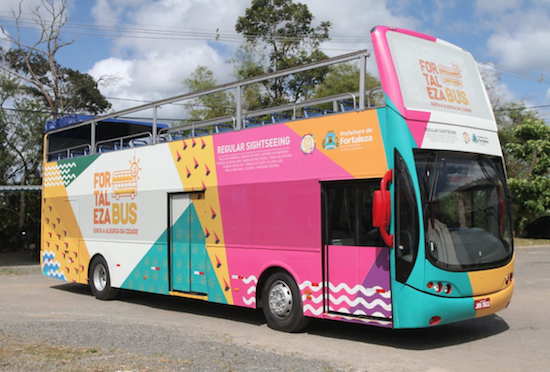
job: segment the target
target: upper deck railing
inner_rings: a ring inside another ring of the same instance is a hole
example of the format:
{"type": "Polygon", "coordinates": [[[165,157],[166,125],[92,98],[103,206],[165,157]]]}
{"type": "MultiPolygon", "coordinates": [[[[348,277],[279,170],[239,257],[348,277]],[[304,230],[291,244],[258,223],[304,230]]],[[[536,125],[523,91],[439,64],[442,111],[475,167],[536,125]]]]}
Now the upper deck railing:
{"type": "Polygon", "coordinates": [[[363,50],[356,52],[293,68],[217,86],[212,88],[180,95],[149,103],[77,123],[68,127],[49,131],[47,135],[54,135],[64,130],[90,126],[89,141],[61,149],[52,149],[48,146],[48,160],[55,160],[69,157],[94,154],[98,152],[115,150],[124,148],[173,140],[187,136],[198,136],[232,130],[237,130],[266,124],[265,120],[258,119],[268,115],[272,116],[270,123],[311,117],[320,115],[353,110],[363,110],[372,106],[372,95],[383,91],[379,88],[366,90],[366,62],[369,55],[368,51],[363,50]],[[359,60],[360,73],[359,92],[351,92],[274,107],[251,111],[244,111],[242,94],[245,87],[272,79],[354,60],[359,60]],[[170,104],[176,104],[228,90],[233,90],[235,99],[235,115],[210,119],[188,124],[182,124],[159,130],[158,125],[157,112],[160,107],[170,104]],[[118,136],[113,138],[97,140],[95,124],[114,118],[124,119],[128,115],[134,114],[146,110],[152,110],[152,131],[143,138],[135,135],[118,136]],[[315,106],[332,102],[332,110],[321,110],[315,106]],[[303,113],[303,117],[298,116],[299,111],[303,113]]]}

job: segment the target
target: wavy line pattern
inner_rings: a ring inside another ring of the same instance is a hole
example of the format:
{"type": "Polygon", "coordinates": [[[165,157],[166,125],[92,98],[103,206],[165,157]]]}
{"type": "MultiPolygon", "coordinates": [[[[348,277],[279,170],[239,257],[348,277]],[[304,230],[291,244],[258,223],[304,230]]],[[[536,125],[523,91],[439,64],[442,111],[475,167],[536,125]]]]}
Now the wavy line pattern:
{"type": "Polygon", "coordinates": [[[255,296],[253,296],[249,298],[248,299],[243,296],[243,301],[246,305],[250,306],[253,302],[254,304],[256,303],[256,299],[255,296]]]}
{"type": "Polygon", "coordinates": [[[330,291],[336,293],[345,290],[347,294],[352,295],[356,295],[359,291],[365,296],[370,297],[376,294],[380,295],[382,297],[387,299],[391,297],[391,292],[387,291],[381,293],[377,292],[384,289],[379,286],[375,286],[370,288],[366,288],[363,286],[358,284],[351,288],[345,283],[341,283],[336,286],[329,282],[329,287],[330,291]]]}
{"type": "Polygon", "coordinates": [[[317,283],[316,287],[312,285],[314,284],[310,281],[304,281],[299,285],[299,289],[302,291],[307,288],[308,288],[313,292],[317,292],[321,290],[324,286],[324,283],[317,283]]]}
{"type": "Polygon", "coordinates": [[[391,292],[385,290],[380,286],[375,286],[367,288],[359,284],[352,287],[345,283],[334,284],[329,282],[319,283],[314,286],[311,281],[304,281],[299,286],[302,293],[302,300],[304,304],[304,314],[312,316],[318,316],[323,313],[323,306],[324,294],[319,292],[328,286],[329,289],[328,298],[329,309],[351,315],[364,315],[382,317],[386,318],[391,317],[392,308],[391,301],[391,292]],[[376,308],[380,309],[377,311],[372,311],[376,308]]]}
{"type": "Polygon", "coordinates": [[[309,304],[307,304],[303,306],[303,310],[305,315],[309,315],[314,314],[312,315],[318,316],[322,314],[323,312],[323,308],[321,307],[316,308],[309,304]],[[309,313],[311,314],[308,314],[309,313]]]}
{"type": "Polygon", "coordinates": [[[243,278],[242,281],[246,284],[248,285],[249,283],[254,282],[256,285],[258,281],[257,278],[253,275],[252,275],[247,278],[243,278]]]}
{"type": "MultiPolygon", "coordinates": [[[[339,306],[344,302],[350,307],[348,308],[356,307],[360,305],[365,308],[370,310],[377,306],[381,306],[385,311],[391,311],[391,305],[385,302],[380,299],[376,299],[371,302],[367,302],[363,297],[357,297],[353,300],[345,296],[341,296],[336,298],[330,294],[329,299],[331,306],[339,306]]],[[[355,310],[354,313],[358,313],[355,310]]]]}

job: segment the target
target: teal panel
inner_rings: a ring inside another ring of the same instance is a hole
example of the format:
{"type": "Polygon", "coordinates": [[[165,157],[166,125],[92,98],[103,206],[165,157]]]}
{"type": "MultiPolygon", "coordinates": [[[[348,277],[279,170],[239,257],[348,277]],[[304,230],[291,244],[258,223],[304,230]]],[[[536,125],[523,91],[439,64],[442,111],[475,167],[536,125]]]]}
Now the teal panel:
{"type": "Polygon", "coordinates": [[[61,177],[65,187],[67,187],[87,168],[101,155],[97,154],[96,155],[86,156],[67,159],[58,161],[57,164],[61,177]]]}
{"type": "Polygon", "coordinates": [[[473,297],[473,292],[469,276],[467,272],[452,272],[443,270],[434,266],[428,261],[426,261],[425,270],[425,281],[426,285],[424,291],[428,292],[430,291],[427,287],[427,283],[431,282],[434,283],[440,282],[444,284],[451,284],[453,289],[450,295],[452,297],[473,297]]]}
{"type": "MultiPolygon", "coordinates": [[[[399,113],[394,104],[386,96],[387,130],[392,136],[384,143],[387,148],[388,164],[394,169],[394,149],[397,149],[403,158],[407,166],[413,182],[419,209],[419,227],[420,225],[418,254],[415,265],[406,283],[416,288],[422,288],[425,284],[425,244],[423,216],[421,212],[422,203],[413,151],[417,146],[415,141],[404,118],[399,113]]],[[[395,277],[395,255],[392,255],[391,262],[392,277],[395,277]]],[[[394,197],[393,184],[391,188],[392,200],[394,197]]],[[[394,225],[392,222],[391,233],[394,234],[394,225]]],[[[395,212],[392,203],[392,216],[395,212]]]]}
{"type": "Polygon", "coordinates": [[[169,289],[168,274],[168,268],[167,235],[165,231],[154,244],[128,277],[120,288],[160,294],[168,294],[169,289]]]}
{"type": "MultiPolygon", "coordinates": [[[[224,293],[224,285],[218,282],[217,277],[206,248],[206,237],[195,209],[192,202],[182,215],[175,222],[171,230],[172,236],[172,246],[170,252],[172,280],[172,290],[184,292],[194,292],[208,294],[209,301],[220,303],[227,303],[224,293]]],[[[167,242],[168,230],[165,230],[121,286],[120,288],[160,294],[169,294],[170,289],[168,263],[168,247],[167,242]]]]}
{"type": "Polygon", "coordinates": [[[191,257],[191,270],[190,274],[191,278],[191,292],[204,293],[208,293],[207,276],[208,272],[207,268],[207,264],[209,260],[206,248],[206,238],[202,227],[194,206],[192,203],[188,209],[189,213],[189,222],[191,257]]]}
{"type": "Polygon", "coordinates": [[[437,316],[441,317],[441,322],[437,325],[441,325],[475,318],[474,302],[473,298],[459,298],[443,297],[427,294],[405,285],[394,282],[395,286],[403,286],[397,295],[393,295],[394,303],[394,328],[417,328],[430,327],[429,321],[432,317],[437,316]]]}
{"type": "Polygon", "coordinates": [[[190,213],[193,209],[191,204],[175,222],[171,230],[171,262],[172,284],[172,289],[178,291],[191,292],[190,273],[190,221],[191,217],[190,213]]]}

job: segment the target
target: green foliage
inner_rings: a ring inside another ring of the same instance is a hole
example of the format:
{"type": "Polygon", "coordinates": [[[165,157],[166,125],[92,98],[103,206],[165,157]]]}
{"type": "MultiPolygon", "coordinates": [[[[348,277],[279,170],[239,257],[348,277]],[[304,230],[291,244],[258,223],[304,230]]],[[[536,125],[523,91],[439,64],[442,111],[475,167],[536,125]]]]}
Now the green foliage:
{"type": "MultiPolygon", "coordinates": [[[[288,0],[253,0],[250,7],[246,9],[245,15],[238,18],[235,27],[236,31],[245,37],[245,43],[231,61],[235,66],[235,73],[238,78],[248,78],[321,60],[328,58],[319,48],[321,43],[329,39],[330,22],[322,22],[316,28],[311,25],[314,18],[306,5],[288,0]]],[[[294,76],[278,78],[262,84],[264,89],[257,89],[256,93],[263,93],[261,97],[250,103],[251,107],[270,105],[279,105],[299,100],[312,90],[314,85],[322,81],[328,72],[328,68],[321,68],[317,70],[294,74],[294,76]]]]}
{"type": "Polygon", "coordinates": [[[508,184],[513,200],[514,230],[517,236],[521,236],[526,225],[547,214],[550,207],[550,179],[546,176],[535,176],[531,179],[520,179],[508,178],[508,184]]]}
{"type": "Polygon", "coordinates": [[[524,106],[520,104],[512,104],[507,107],[507,114],[501,116],[499,133],[508,173],[508,182],[513,201],[514,229],[517,236],[521,236],[526,225],[540,217],[547,214],[550,209],[550,127],[532,111],[525,110],[524,106]]]}
{"type": "Polygon", "coordinates": [[[56,61],[52,62],[42,54],[22,48],[10,50],[0,57],[0,61],[5,70],[16,76],[24,77],[32,85],[25,85],[23,89],[32,96],[40,98],[43,103],[43,108],[52,112],[53,116],[77,113],[87,113],[96,115],[106,111],[112,106],[100,92],[96,81],[88,74],[60,66],[56,61]]]}
{"type": "MultiPolygon", "coordinates": [[[[42,157],[42,144],[43,124],[48,115],[40,113],[42,105],[39,99],[23,94],[24,90],[15,79],[0,74],[0,185],[37,185],[41,184],[40,169],[42,157]],[[11,109],[5,108],[6,102],[10,102],[11,109]]],[[[39,232],[40,204],[40,194],[36,192],[0,193],[0,241],[13,247],[20,243],[18,232],[23,225],[27,225],[29,231],[36,237],[39,232]]]]}
{"type": "MultiPolygon", "coordinates": [[[[197,121],[225,116],[234,114],[235,110],[235,105],[232,96],[223,91],[195,98],[192,103],[186,105],[188,112],[188,121],[197,121]]],[[[190,92],[196,92],[218,86],[213,74],[209,68],[199,65],[191,75],[182,82],[188,88],[190,92]]]]}
{"type": "MultiPolygon", "coordinates": [[[[323,82],[316,86],[314,91],[313,98],[320,98],[343,93],[354,93],[359,91],[360,75],[360,69],[358,65],[353,63],[344,63],[329,67],[329,71],[323,82]]],[[[366,87],[369,89],[380,86],[380,81],[369,73],[367,73],[366,80],[366,87]]],[[[332,104],[328,104],[323,107],[325,109],[332,109],[332,104]]],[[[382,97],[372,97],[376,104],[376,100],[382,97]]]]}

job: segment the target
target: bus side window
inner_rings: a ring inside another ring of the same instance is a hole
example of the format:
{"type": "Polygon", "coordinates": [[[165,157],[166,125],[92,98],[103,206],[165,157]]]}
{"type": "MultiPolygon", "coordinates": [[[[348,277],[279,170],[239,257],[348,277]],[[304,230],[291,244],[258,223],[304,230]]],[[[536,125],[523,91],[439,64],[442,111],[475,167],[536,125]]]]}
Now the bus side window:
{"type": "Polygon", "coordinates": [[[396,279],[401,282],[405,283],[411,272],[417,256],[419,240],[419,225],[418,208],[414,188],[411,177],[405,162],[396,149],[395,156],[395,197],[396,225],[395,229],[396,233],[396,279]]]}

